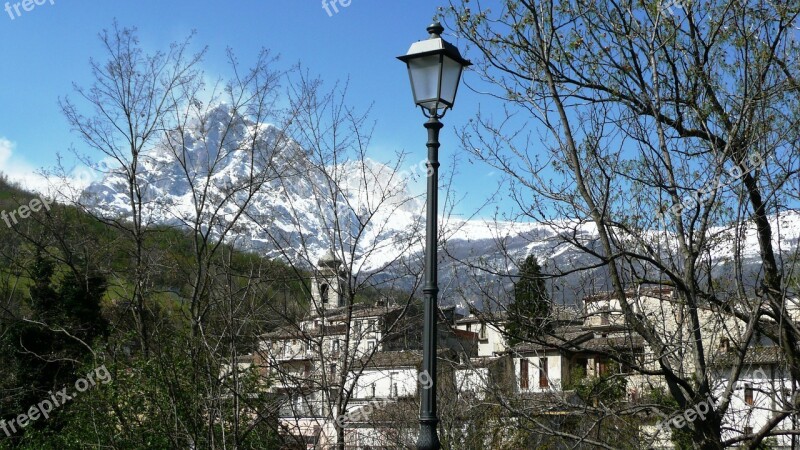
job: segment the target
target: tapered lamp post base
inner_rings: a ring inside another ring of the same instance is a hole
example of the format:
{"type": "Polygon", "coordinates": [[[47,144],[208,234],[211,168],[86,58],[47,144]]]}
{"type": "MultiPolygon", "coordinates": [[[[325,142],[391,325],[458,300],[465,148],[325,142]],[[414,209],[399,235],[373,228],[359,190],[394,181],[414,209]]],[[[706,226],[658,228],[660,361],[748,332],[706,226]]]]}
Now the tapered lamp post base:
{"type": "Polygon", "coordinates": [[[417,450],[440,450],[441,446],[438,436],[437,429],[438,420],[433,419],[431,420],[420,420],[420,428],[417,443],[417,450]]]}

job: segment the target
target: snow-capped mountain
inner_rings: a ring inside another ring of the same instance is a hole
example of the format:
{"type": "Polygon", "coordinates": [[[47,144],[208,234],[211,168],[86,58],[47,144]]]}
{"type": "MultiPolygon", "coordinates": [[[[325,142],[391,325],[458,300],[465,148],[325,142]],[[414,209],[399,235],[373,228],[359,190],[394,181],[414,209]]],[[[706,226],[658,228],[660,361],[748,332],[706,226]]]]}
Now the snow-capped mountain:
{"type": "MultiPolygon", "coordinates": [[[[272,125],[253,123],[233,113],[229,107],[222,105],[213,109],[204,117],[195,121],[181,133],[176,132],[139,156],[137,178],[141,191],[144,223],[193,227],[197,226],[242,248],[264,252],[268,257],[289,258],[302,265],[313,264],[335,244],[335,253],[352,259],[357,270],[375,271],[408,252],[417,243],[423,223],[423,200],[407,196],[406,181],[387,166],[368,159],[331,165],[316,159],[272,125]]],[[[130,217],[131,207],[128,180],[132,164],[110,170],[101,181],[93,183],[83,192],[82,201],[103,216],[130,217]]]]}
{"type": "MultiPolygon", "coordinates": [[[[242,248],[309,267],[334,246],[334,251],[352,263],[352,271],[357,274],[380,273],[385,280],[401,279],[401,286],[410,287],[414,280],[403,276],[407,267],[420,268],[424,233],[424,199],[411,196],[405,179],[391,168],[371,160],[334,163],[301,147],[275,126],[255,123],[239,116],[226,106],[218,106],[181,132],[175,132],[138,157],[136,174],[141,190],[143,216],[145,224],[168,224],[207,232],[242,248]]],[[[495,273],[515,273],[513,262],[533,252],[550,272],[565,272],[577,267],[590,267],[595,261],[577,248],[564,244],[561,234],[567,231],[587,246],[598,246],[596,229],[590,224],[577,225],[566,222],[557,227],[530,223],[443,219],[441,224],[440,283],[442,303],[461,303],[479,298],[478,290],[506,292],[511,280],[494,282],[499,278],[472,266],[491,267],[495,273]]],[[[128,179],[131,174],[128,166],[111,169],[103,179],[84,190],[83,201],[101,215],[130,218],[131,209],[128,179]]],[[[553,298],[571,304],[583,295],[609,289],[608,278],[598,269],[568,275],[552,289],[553,298]]],[[[783,238],[782,245],[796,249],[800,235],[800,215],[790,214],[774,219],[774,226],[783,238]]],[[[720,271],[734,253],[733,242],[722,237],[711,258],[720,263],[720,271]]],[[[758,262],[757,242],[752,227],[745,232],[744,258],[758,262]]]]}

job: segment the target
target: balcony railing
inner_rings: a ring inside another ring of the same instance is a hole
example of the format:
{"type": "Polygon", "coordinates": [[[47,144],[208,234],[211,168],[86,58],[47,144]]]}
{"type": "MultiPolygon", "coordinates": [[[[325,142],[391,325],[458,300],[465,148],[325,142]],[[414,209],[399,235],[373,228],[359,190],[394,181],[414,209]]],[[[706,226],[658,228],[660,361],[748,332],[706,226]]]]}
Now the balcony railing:
{"type": "Polygon", "coordinates": [[[322,418],[327,416],[327,404],[321,401],[307,401],[304,399],[295,399],[291,401],[287,398],[284,403],[278,408],[279,417],[284,418],[322,418]]]}

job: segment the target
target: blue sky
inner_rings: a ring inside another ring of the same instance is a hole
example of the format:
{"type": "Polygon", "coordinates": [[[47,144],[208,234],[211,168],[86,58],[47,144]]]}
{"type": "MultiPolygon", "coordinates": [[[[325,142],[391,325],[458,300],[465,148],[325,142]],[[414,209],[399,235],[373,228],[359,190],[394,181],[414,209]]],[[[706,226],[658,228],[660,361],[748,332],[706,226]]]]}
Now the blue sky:
{"type": "MultiPolygon", "coordinates": [[[[240,0],[233,2],[202,0],[190,1],[48,0],[28,12],[19,7],[19,16],[12,10],[16,0],[8,3],[12,13],[0,9],[0,37],[3,69],[0,73],[0,169],[15,178],[28,177],[35,169],[55,165],[57,152],[64,157],[68,165],[73,164],[69,147],[74,144],[80,151],[82,142],[70,131],[57,106],[58,97],[72,94],[72,83],[90,85],[89,57],[104,58],[96,35],[116,18],[122,26],[137,26],[143,47],[148,50],[160,49],[196,30],[195,47],[210,46],[204,69],[211,75],[226,76],[225,49],[230,46],[245,64],[252,60],[261,48],[267,48],[280,55],[285,66],[299,62],[332,85],[337,81],[350,80],[349,100],[357,108],[373,107],[371,118],[377,121],[373,142],[374,158],[386,162],[396,150],[410,151],[409,166],[424,158],[426,137],[421,113],[413,106],[405,66],[394,58],[406,52],[411,43],[426,37],[425,29],[442,2],[434,0],[353,0],[330,17],[319,0],[240,0]]],[[[463,155],[458,166],[455,187],[457,194],[466,197],[456,212],[468,215],[497,188],[498,176],[488,167],[472,163],[463,155]]],[[[459,150],[453,128],[463,125],[480,107],[485,111],[497,107],[492,100],[462,88],[454,110],[448,113],[442,135],[441,161],[449,165],[451,155],[459,150]]],[[[449,40],[464,48],[463,44],[448,36],[449,40]]],[[[7,2],[0,0],[1,9],[7,2]]]]}

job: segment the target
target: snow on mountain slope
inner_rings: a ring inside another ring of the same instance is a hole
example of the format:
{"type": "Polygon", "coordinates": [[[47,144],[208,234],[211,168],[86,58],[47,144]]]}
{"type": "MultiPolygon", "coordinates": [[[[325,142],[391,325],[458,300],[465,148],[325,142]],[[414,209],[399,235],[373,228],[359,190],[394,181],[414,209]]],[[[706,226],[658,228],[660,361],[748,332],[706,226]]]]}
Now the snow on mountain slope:
{"type": "MultiPolygon", "coordinates": [[[[410,196],[406,181],[390,168],[372,160],[343,162],[335,166],[320,163],[274,126],[254,123],[234,114],[229,107],[220,104],[182,133],[174,132],[158,146],[148,149],[140,158],[137,178],[142,189],[144,223],[192,227],[194,223],[220,237],[235,219],[237,224],[224,238],[241,248],[261,252],[272,258],[288,258],[307,266],[316,262],[337,241],[337,253],[346,252],[358,273],[395,273],[401,264],[420,266],[424,231],[424,199],[410,196]],[[251,199],[248,194],[252,182],[257,188],[251,199]]],[[[592,265],[594,260],[571,245],[565,245],[561,235],[571,228],[585,246],[598,246],[595,225],[564,223],[556,228],[534,223],[443,219],[441,238],[444,250],[440,252],[440,281],[443,303],[457,303],[469,281],[494,282],[491,275],[470,269],[466,262],[478,262],[501,273],[514,272],[513,262],[533,252],[553,273],[592,265]]],[[[86,189],[82,199],[101,215],[130,218],[127,172],[119,168],[86,189]]],[[[609,289],[608,278],[598,269],[568,276],[554,296],[569,304],[588,293],[609,289]]],[[[785,245],[796,247],[800,238],[800,214],[789,214],[772,220],[785,245]]],[[[711,257],[722,262],[734,255],[733,240],[722,236],[711,257]]],[[[757,263],[758,247],[753,228],[746,229],[743,256],[757,263]]]]}
{"type": "MultiPolygon", "coordinates": [[[[344,242],[346,252],[352,252],[357,266],[366,271],[378,269],[410,249],[404,238],[413,239],[421,226],[423,201],[407,197],[406,181],[394,176],[390,168],[374,161],[349,161],[334,167],[318,164],[302,149],[272,125],[255,124],[234,114],[226,105],[216,107],[182,133],[175,132],[157,146],[147,150],[139,158],[138,179],[142,189],[144,223],[189,226],[197,222],[219,236],[241,209],[245,213],[237,219],[235,234],[226,238],[235,239],[239,247],[265,252],[270,257],[279,257],[283,250],[290,249],[289,256],[304,262],[314,262],[330,248],[331,242],[344,242]],[[257,189],[252,198],[248,199],[248,186],[255,183],[257,189]],[[333,236],[339,229],[341,236],[333,236]]],[[[82,201],[104,216],[129,217],[131,209],[126,170],[118,168],[84,190],[82,201]]]]}

